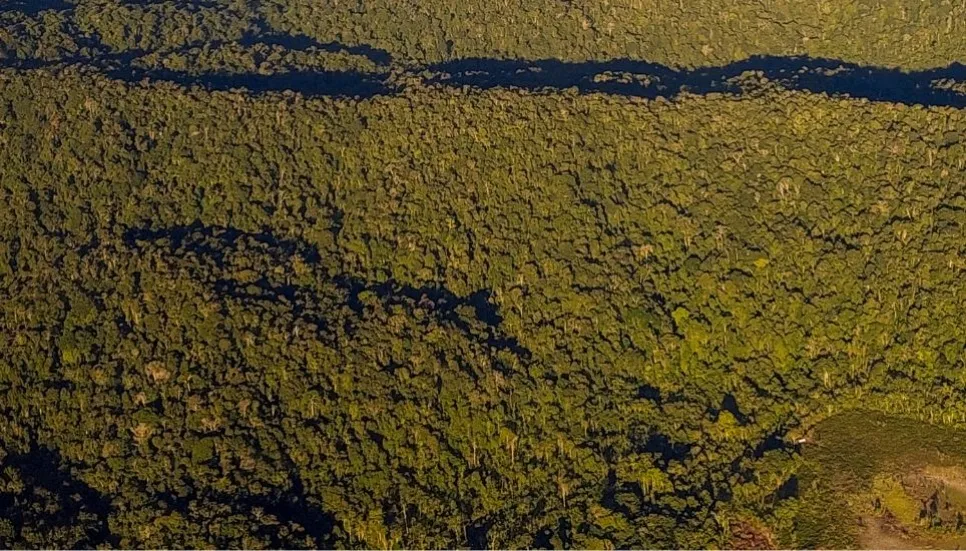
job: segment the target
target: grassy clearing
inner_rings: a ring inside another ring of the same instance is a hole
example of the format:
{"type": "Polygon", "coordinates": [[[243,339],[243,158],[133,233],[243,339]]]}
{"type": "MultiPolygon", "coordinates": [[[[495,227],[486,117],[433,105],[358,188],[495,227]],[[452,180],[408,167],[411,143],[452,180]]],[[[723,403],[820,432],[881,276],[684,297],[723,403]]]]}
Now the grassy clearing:
{"type": "Polygon", "coordinates": [[[802,490],[797,500],[792,500],[788,506],[796,509],[797,534],[781,543],[798,547],[875,548],[953,548],[966,544],[966,470],[966,431],[876,413],[853,411],[834,416],[820,423],[814,430],[814,440],[802,450],[806,461],[800,476],[802,490]]]}

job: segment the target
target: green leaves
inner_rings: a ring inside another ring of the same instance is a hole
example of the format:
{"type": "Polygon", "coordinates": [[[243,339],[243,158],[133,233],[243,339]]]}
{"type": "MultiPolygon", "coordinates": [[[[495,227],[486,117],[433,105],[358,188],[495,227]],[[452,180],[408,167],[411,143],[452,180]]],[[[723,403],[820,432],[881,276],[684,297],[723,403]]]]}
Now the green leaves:
{"type": "MultiPolygon", "coordinates": [[[[63,454],[57,464],[114,504],[105,541],[119,546],[330,547],[720,546],[731,507],[769,514],[767,499],[792,463],[760,453],[784,428],[820,412],[860,402],[950,420],[961,418],[961,254],[962,199],[950,179],[960,168],[959,152],[934,140],[964,120],[955,110],[910,109],[772,90],[750,99],[687,96],[672,104],[598,95],[446,90],[415,86],[404,95],[361,101],[208,93],[160,85],[129,85],[68,70],[7,72],[1,78],[0,197],[12,207],[0,214],[0,443],[5,451],[47,447],[63,454]],[[741,404],[740,414],[721,410],[724,392],[741,404]]],[[[186,21],[174,4],[109,6],[101,19],[79,7],[76,15],[116,48],[193,40],[202,28],[229,41],[242,27],[202,6],[186,21]]],[[[264,2],[272,26],[322,30],[347,18],[374,24],[343,27],[346,39],[384,40],[396,7],[374,4],[368,14],[264,2]]],[[[508,35],[485,46],[498,52],[558,52],[563,36],[508,35]]],[[[235,67],[272,48],[226,46],[185,52],[185,57],[235,67]]],[[[412,16],[468,32],[448,47],[466,53],[479,46],[461,13],[437,22],[431,11],[412,16]]],[[[413,57],[439,55],[435,34],[394,43],[413,57]]],[[[27,481],[14,492],[42,504],[72,503],[27,481]]],[[[609,7],[567,7],[556,24],[567,30],[586,11],[609,7]]],[[[41,523],[29,519],[0,526],[1,538],[41,523]]],[[[707,56],[733,56],[724,36],[707,56]]],[[[542,22],[546,4],[521,7],[542,22]]],[[[615,40],[594,27],[603,51],[615,40]]]]}

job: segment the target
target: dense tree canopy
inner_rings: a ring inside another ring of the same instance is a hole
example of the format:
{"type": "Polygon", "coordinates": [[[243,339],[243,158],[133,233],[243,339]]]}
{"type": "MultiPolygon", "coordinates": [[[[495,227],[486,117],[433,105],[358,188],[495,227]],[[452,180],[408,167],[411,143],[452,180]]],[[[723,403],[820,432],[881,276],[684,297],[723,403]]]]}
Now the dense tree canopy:
{"type": "Polygon", "coordinates": [[[679,547],[721,546],[741,540],[752,517],[786,535],[794,522],[794,496],[783,491],[801,459],[786,434],[808,420],[856,405],[953,423],[966,421],[961,312],[964,302],[966,115],[954,108],[865,101],[777,89],[766,82],[745,96],[682,93],[674,101],[562,90],[533,92],[435,86],[404,71],[405,65],[476,55],[586,59],[628,56],[686,65],[737,59],[751,53],[813,53],[917,68],[964,52],[952,39],[924,54],[934,36],[966,36],[952,4],[883,2],[873,18],[861,17],[869,2],[844,2],[799,14],[797,4],[742,2],[694,25],[714,25],[701,57],[694,50],[698,28],[679,39],[652,33],[682,8],[628,3],[528,2],[514,19],[499,18],[501,4],[464,2],[452,18],[428,2],[131,2],[89,0],[0,12],[7,67],[0,76],[0,316],[0,545],[23,547],[679,547]],[[214,90],[129,78],[137,68],[193,74],[287,74],[308,69],[363,76],[382,71],[413,82],[399,92],[362,99],[214,90]],[[918,28],[900,43],[845,45],[835,30],[861,24],[894,29],[893,17],[918,28]],[[763,9],[776,15],[740,47],[734,33],[763,9]],[[814,41],[803,42],[785,18],[817,22],[814,41]],[[480,37],[465,25],[493,20],[505,25],[480,37]],[[418,19],[409,34],[398,23],[403,9],[418,19]]]}
{"type": "Polygon", "coordinates": [[[919,69],[966,61],[966,6],[954,1],[858,0],[804,2],[785,0],[764,2],[757,0],[534,0],[518,3],[468,0],[454,4],[443,0],[202,0],[35,0],[6,2],[13,7],[0,8],[0,42],[10,55],[50,58],[84,52],[94,40],[113,52],[171,51],[187,47],[238,40],[253,31],[299,35],[316,41],[382,49],[401,62],[428,63],[467,57],[489,57],[535,59],[551,58],[575,61],[629,58],[689,67],[728,63],[754,55],[809,55],[874,65],[919,69]]]}

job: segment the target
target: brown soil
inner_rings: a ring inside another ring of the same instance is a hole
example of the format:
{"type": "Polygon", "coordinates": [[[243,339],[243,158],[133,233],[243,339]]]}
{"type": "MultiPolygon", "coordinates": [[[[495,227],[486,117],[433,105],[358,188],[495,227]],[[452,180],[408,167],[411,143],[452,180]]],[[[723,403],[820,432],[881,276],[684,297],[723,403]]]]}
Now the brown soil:
{"type": "Polygon", "coordinates": [[[746,520],[740,520],[731,522],[731,537],[728,547],[732,549],[754,550],[777,549],[772,535],[766,528],[746,520]]]}
{"type": "Polygon", "coordinates": [[[859,535],[859,544],[862,549],[936,549],[929,540],[913,536],[890,515],[886,514],[881,517],[868,516],[859,518],[859,523],[862,528],[859,535]]]}

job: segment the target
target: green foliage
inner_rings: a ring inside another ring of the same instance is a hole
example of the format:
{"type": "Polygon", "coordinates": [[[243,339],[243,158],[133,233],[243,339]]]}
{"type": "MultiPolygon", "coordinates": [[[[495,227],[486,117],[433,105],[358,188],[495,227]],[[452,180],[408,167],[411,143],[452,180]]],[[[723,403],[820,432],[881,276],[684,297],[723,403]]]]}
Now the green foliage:
{"type": "MultiPolygon", "coordinates": [[[[795,502],[789,484],[814,472],[783,438],[790,427],[855,404],[950,422],[964,420],[961,309],[963,198],[955,179],[963,170],[962,113],[764,89],[754,97],[682,95],[675,103],[600,95],[455,90],[415,84],[403,94],[359,100],[209,92],[158,83],[124,83],[79,65],[0,71],[0,202],[0,368],[0,448],[3,452],[0,541],[6,547],[585,547],[722,547],[733,534],[731,519],[761,517],[781,533],[801,517],[798,545],[824,542],[830,501],[795,502]],[[46,479],[21,458],[49,452],[46,479]]],[[[806,53],[918,68],[961,54],[959,7],[929,3],[844,3],[802,7],[792,3],[529,3],[505,18],[500,3],[439,4],[386,2],[90,2],[35,13],[1,12],[4,55],[19,61],[127,60],[135,68],[201,73],[275,75],[309,69],[392,73],[406,65],[475,55],[574,59],[639,58],[685,65],[732,60],[754,53],[806,53]],[[308,35],[306,48],[244,39],[262,31],[308,35]],[[877,32],[897,19],[917,22],[908,40],[877,32]],[[383,48],[399,59],[392,67],[359,49],[360,44],[383,48]],[[785,18],[811,22],[807,43],[785,18]],[[853,31],[881,37],[882,43],[846,40],[853,31]],[[922,52],[939,32],[948,41],[922,52]]],[[[870,476],[878,456],[853,454],[855,476],[870,476]]]]}
{"type": "MultiPolygon", "coordinates": [[[[175,64],[185,63],[182,51],[197,48],[228,49],[210,60],[216,68],[232,49],[230,44],[253,32],[264,31],[308,37],[318,42],[381,48],[401,62],[422,64],[462,58],[485,57],[583,61],[627,58],[688,67],[724,64],[756,55],[805,55],[834,58],[866,64],[919,69],[963,62],[966,40],[966,7],[956,2],[911,2],[907,0],[859,0],[804,2],[789,0],[762,2],[755,0],[617,0],[603,3],[595,0],[535,0],[523,3],[471,0],[457,3],[435,0],[320,1],[316,0],[235,0],[130,2],[125,0],[71,0],[48,9],[25,14],[15,10],[0,11],[0,50],[12,57],[52,60],[108,52],[153,53],[175,64]]],[[[242,61],[250,54],[229,53],[242,61]]]]}
{"type": "Polygon", "coordinates": [[[762,2],[751,0],[617,0],[609,2],[540,0],[518,3],[473,0],[456,5],[438,0],[387,0],[360,2],[268,0],[260,10],[275,29],[303,33],[325,41],[336,40],[352,44],[372,44],[403,58],[422,62],[468,57],[550,58],[584,60],[628,57],[681,66],[722,64],[751,56],[805,54],[871,64],[920,68],[963,61],[966,7],[954,2],[910,2],[906,0],[860,0],[804,2],[793,0],[762,2]]]}

